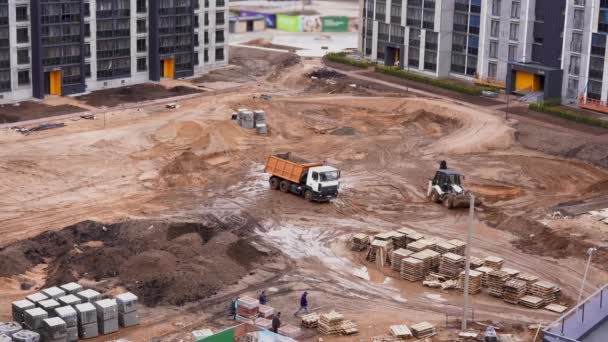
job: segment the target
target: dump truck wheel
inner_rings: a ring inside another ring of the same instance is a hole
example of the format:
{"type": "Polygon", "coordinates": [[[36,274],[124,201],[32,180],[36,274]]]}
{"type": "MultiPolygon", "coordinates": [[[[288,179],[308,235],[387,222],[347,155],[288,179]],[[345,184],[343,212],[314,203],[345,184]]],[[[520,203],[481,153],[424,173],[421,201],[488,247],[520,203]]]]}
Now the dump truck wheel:
{"type": "Polygon", "coordinates": [[[287,181],[284,180],[280,182],[280,191],[287,193],[289,191],[290,183],[287,181]]]}
{"type": "Polygon", "coordinates": [[[312,191],[308,190],[306,190],[304,196],[304,198],[308,201],[312,201],[313,199],[313,195],[312,191]]]}
{"type": "Polygon", "coordinates": [[[443,201],[443,205],[448,209],[453,209],[454,205],[453,200],[450,196],[446,196],[443,201]]]}
{"type": "Polygon", "coordinates": [[[271,177],[269,181],[270,185],[270,187],[272,190],[276,190],[279,189],[280,183],[279,179],[275,177],[271,177]]]}

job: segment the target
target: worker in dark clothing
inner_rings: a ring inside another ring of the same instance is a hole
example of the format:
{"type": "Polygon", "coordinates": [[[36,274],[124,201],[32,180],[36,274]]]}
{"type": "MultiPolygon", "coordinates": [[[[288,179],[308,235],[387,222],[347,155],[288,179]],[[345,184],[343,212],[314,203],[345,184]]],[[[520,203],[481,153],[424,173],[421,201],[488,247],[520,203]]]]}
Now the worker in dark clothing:
{"type": "Polygon", "coordinates": [[[233,320],[236,320],[238,301],[239,297],[235,297],[230,304],[230,314],[233,320]]]}
{"type": "Polygon", "coordinates": [[[281,314],[281,312],[279,312],[273,317],[272,322],[271,332],[278,333],[278,329],[280,328],[281,324],[280,318],[281,314]]]}
{"type": "Polygon", "coordinates": [[[308,315],[308,308],[307,291],[305,291],[302,295],[300,301],[300,307],[294,314],[294,316],[297,316],[302,310],[306,312],[308,315]]]}
{"type": "Polygon", "coordinates": [[[262,305],[266,305],[267,301],[267,299],[265,291],[263,290],[260,295],[259,298],[259,303],[262,305]]]}

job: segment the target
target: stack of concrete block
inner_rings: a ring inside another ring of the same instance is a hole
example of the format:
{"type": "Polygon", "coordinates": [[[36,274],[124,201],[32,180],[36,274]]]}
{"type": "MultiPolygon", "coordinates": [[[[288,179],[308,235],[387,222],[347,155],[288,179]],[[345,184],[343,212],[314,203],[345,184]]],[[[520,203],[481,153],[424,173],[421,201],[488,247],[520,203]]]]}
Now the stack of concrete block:
{"type": "Polygon", "coordinates": [[[41,292],[51,299],[53,299],[57,300],[57,299],[66,295],[66,292],[58,287],[49,287],[51,288],[43,289],[41,292]]]}
{"type": "Polygon", "coordinates": [[[99,330],[97,320],[97,313],[96,309],[94,305],[90,303],[84,303],[75,305],[75,309],[77,313],[78,329],[79,337],[84,339],[98,336],[99,330]]]}
{"type": "Polygon", "coordinates": [[[83,290],[83,288],[80,284],[73,282],[72,282],[60,286],[61,289],[67,293],[65,294],[71,294],[75,295],[83,290]]]}
{"type": "Polygon", "coordinates": [[[9,336],[2,334],[0,334],[0,342],[13,342],[12,338],[9,336]]]}
{"type": "Polygon", "coordinates": [[[455,251],[453,251],[453,253],[464,256],[466,251],[466,243],[458,239],[454,239],[447,241],[447,242],[456,247],[455,251]]]}
{"type": "Polygon", "coordinates": [[[139,324],[138,307],[138,297],[130,292],[128,292],[115,296],[118,308],[118,317],[120,326],[124,328],[134,326],[139,324]]]}
{"type": "Polygon", "coordinates": [[[49,299],[39,302],[38,301],[38,306],[44,310],[48,313],[49,313],[49,317],[54,315],[54,309],[60,307],[61,305],[59,302],[53,299],[49,299]]]}
{"type": "Polygon", "coordinates": [[[237,315],[245,319],[250,319],[252,320],[258,317],[259,311],[259,300],[249,297],[242,297],[238,299],[237,306],[237,315]]]}
{"type": "Polygon", "coordinates": [[[251,129],[255,128],[254,113],[248,109],[244,108],[238,110],[237,118],[237,122],[240,126],[244,128],[251,129]]]}
{"type": "Polygon", "coordinates": [[[9,322],[7,323],[0,323],[0,335],[5,335],[9,337],[10,337],[20,330],[22,330],[22,325],[16,322],[9,322]]]}
{"type": "Polygon", "coordinates": [[[259,313],[259,316],[263,318],[270,319],[273,317],[274,313],[274,308],[267,305],[264,305],[260,304],[258,309],[259,313]]]}
{"type": "Polygon", "coordinates": [[[24,299],[25,300],[16,301],[12,303],[12,314],[13,320],[21,324],[25,324],[25,319],[24,315],[25,311],[31,309],[35,308],[35,304],[29,301],[24,299]]]}
{"type": "Polygon", "coordinates": [[[285,324],[278,329],[278,332],[280,335],[289,337],[293,339],[297,339],[302,333],[302,332],[301,328],[289,324],[285,324]]]}
{"type": "Polygon", "coordinates": [[[408,257],[415,252],[402,248],[400,248],[392,252],[391,259],[391,266],[393,270],[400,272],[401,268],[402,261],[403,259],[408,257]]]}
{"type": "Polygon", "coordinates": [[[88,290],[81,291],[76,294],[82,301],[84,303],[92,303],[92,304],[102,299],[102,297],[100,293],[96,291],[91,289],[86,289],[88,290]]]}
{"type": "Polygon", "coordinates": [[[41,336],[44,342],[67,342],[67,327],[65,321],[58,317],[51,317],[43,320],[43,328],[41,334],[41,336]]]}
{"type": "Polygon", "coordinates": [[[58,298],[59,303],[63,306],[72,306],[83,303],[82,302],[82,299],[72,294],[68,294],[68,295],[58,298]]]}
{"type": "Polygon", "coordinates": [[[117,331],[119,327],[118,320],[118,308],[116,299],[101,299],[103,300],[96,301],[94,305],[97,311],[97,321],[100,334],[104,335],[112,333],[117,331]]]}
{"type": "Polygon", "coordinates": [[[30,309],[25,311],[24,315],[25,319],[25,325],[29,330],[37,331],[43,328],[43,320],[48,318],[48,313],[44,310],[40,308],[30,309]]]}
{"type": "Polygon", "coordinates": [[[38,293],[34,293],[27,296],[26,297],[27,300],[35,304],[36,305],[40,302],[46,300],[50,298],[40,292],[36,292],[38,293]]]}
{"type": "Polygon", "coordinates": [[[406,235],[402,233],[397,231],[393,231],[392,234],[393,248],[396,249],[402,248],[406,248],[407,244],[407,239],[406,235]]]}
{"type": "Polygon", "coordinates": [[[25,329],[15,333],[12,337],[12,341],[15,342],[40,342],[41,338],[40,334],[36,332],[29,330],[25,330],[25,329]]]}
{"type": "Polygon", "coordinates": [[[268,133],[265,119],[265,112],[262,110],[256,110],[253,112],[254,118],[254,123],[256,130],[257,134],[266,134],[268,133]]]}
{"type": "Polygon", "coordinates": [[[66,324],[67,334],[67,342],[78,341],[78,322],[77,313],[75,309],[71,306],[64,306],[55,309],[55,315],[60,318],[64,320],[66,324]]]}
{"type": "Polygon", "coordinates": [[[254,321],[254,325],[257,327],[262,328],[260,329],[270,330],[272,326],[272,320],[261,317],[259,317],[254,321]]]}

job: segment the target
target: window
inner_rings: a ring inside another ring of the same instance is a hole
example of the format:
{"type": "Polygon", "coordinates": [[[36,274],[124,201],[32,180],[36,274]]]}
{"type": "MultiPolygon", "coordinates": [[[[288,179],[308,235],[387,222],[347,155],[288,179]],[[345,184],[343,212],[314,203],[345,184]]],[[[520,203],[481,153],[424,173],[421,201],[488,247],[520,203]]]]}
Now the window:
{"type": "Polygon", "coordinates": [[[519,31],[519,24],[517,23],[510,23],[509,39],[513,41],[518,41],[519,31]]]}
{"type": "Polygon", "coordinates": [[[30,81],[29,70],[22,70],[18,71],[18,84],[19,86],[28,85],[30,84],[30,81]]]}
{"type": "Polygon", "coordinates": [[[196,34],[194,36],[194,46],[197,47],[199,46],[199,36],[200,35],[196,34]]]}
{"type": "Polygon", "coordinates": [[[215,41],[216,43],[220,43],[224,42],[224,31],[222,30],[218,30],[217,32],[216,30],[216,34],[215,41]]]}
{"type": "Polygon", "coordinates": [[[512,1],[511,12],[511,18],[515,18],[516,19],[520,17],[520,2],[518,1],[512,1]]]}
{"type": "Polygon", "coordinates": [[[573,78],[569,78],[568,80],[567,91],[567,97],[570,98],[574,98],[578,96],[578,79],[573,78]]]}
{"type": "Polygon", "coordinates": [[[147,62],[145,57],[141,58],[138,58],[137,61],[137,72],[142,72],[147,70],[147,62]]]}
{"type": "Polygon", "coordinates": [[[517,56],[517,45],[509,45],[508,50],[508,61],[515,61],[517,56]]]}
{"type": "Polygon", "coordinates": [[[215,61],[223,61],[224,59],[224,49],[222,48],[217,48],[215,51],[215,61]]]}
{"type": "Polygon", "coordinates": [[[572,34],[571,47],[570,47],[572,52],[575,52],[580,53],[582,50],[582,33],[574,32],[572,34]]]}
{"type": "Polygon", "coordinates": [[[492,5],[492,15],[495,16],[500,16],[501,10],[500,11],[501,4],[501,0],[493,0],[492,5]]]}
{"type": "Polygon", "coordinates": [[[500,22],[497,20],[492,20],[491,23],[491,27],[490,34],[492,38],[499,38],[499,34],[500,22]]]}
{"type": "Polygon", "coordinates": [[[208,51],[206,48],[204,51],[204,62],[208,62],[209,58],[208,55],[208,51]]]}
{"type": "Polygon", "coordinates": [[[195,15],[194,18],[194,28],[199,28],[200,24],[199,25],[200,20],[199,19],[199,15],[195,15]]]}
{"type": "Polygon", "coordinates": [[[28,28],[17,28],[17,43],[28,43],[29,41],[28,28]]]}
{"type": "Polygon", "coordinates": [[[91,33],[90,29],[90,25],[89,23],[85,23],[85,37],[90,37],[91,33]]]}
{"type": "Polygon", "coordinates": [[[29,64],[30,60],[29,59],[29,49],[18,49],[17,52],[17,60],[18,64],[22,65],[23,64],[29,64]]]}
{"type": "Polygon", "coordinates": [[[225,23],[225,19],[224,12],[222,11],[216,13],[216,25],[223,25],[225,23]]]}
{"type": "Polygon", "coordinates": [[[209,42],[209,38],[208,31],[205,31],[204,34],[204,44],[208,44],[209,42]]]}
{"type": "Polygon", "coordinates": [[[136,5],[136,9],[137,13],[144,13],[147,11],[146,0],[137,0],[136,5]]]}
{"type": "Polygon", "coordinates": [[[145,52],[146,50],[146,39],[144,38],[139,38],[141,39],[137,39],[137,52],[145,52]]]}
{"type": "Polygon", "coordinates": [[[147,30],[146,19],[138,19],[137,22],[137,33],[146,33],[147,30]]]}
{"type": "Polygon", "coordinates": [[[84,4],[84,16],[86,17],[90,17],[90,3],[86,2],[84,4]]]}
{"type": "Polygon", "coordinates": [[[490,41],[489,50],[489,57],[492,58],[497,58],[498,52],[498,41],[490,41]]]}
{"type": "Polygon", "coordinates": [[[492,79],[496,79],[497,73],[497,64],[493,62],[490,62],[488,65],[488,77],[492,79]]]}
{"type": "Polygon", "coordinates": [[[85,51],[84,55],[86,59],[87,58],[91,57],[91,55],[90,44],[85,44],[85,51]]]}
{"type": "Polygon", "coordinates": [[[16,9],[16,20],[17,22],[21,22],[28,21],[28,11],[27,6],[17,6],[16,9]]]}
{"type": "Polygon", "coordinates": [[[584,10],[579,9],[575,9],[574,11],[573,24],[574,29],[582,30],[583,29],[584,19],[584,10]]]}
{"type": "Polygon", "coordinates": [[[90,78],[91,76],[91,65],[89,64],[85,64],[85,76],[86,78],[90,78]]]}
{"type": "Polygon", "coordinates": [[[580,57],[578,56],[572,55],[570,58],[569,70],[569,74],[578,76],[580,72],[580,57]]]}

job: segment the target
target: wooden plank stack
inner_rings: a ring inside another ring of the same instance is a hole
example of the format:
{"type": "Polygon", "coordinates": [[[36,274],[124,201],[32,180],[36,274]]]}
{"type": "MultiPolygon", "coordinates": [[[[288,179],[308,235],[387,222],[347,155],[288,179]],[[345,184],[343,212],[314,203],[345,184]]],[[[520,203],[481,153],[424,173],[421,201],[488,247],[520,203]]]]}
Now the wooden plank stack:
{"type": "Polygon", "coordinates": [[[484,266],[485,262],[484,260],[480,258],[475,256],[471,256],[470,261],[470,268],[473,269],[475,269],[484,266]]]}
{"type": "MultiPolygon", "coordinates": [[[[469,270],[469,285],[468,283],[469,290],[469,294],[473,295],[481,292],[482,286],[482,273],[474,270],[469,270]]],[[[461,271],[459,275],[459,287],[464,289],[465,271],[461,271]]]]}
{"type": "Polygon", "coordinates": [[[464,264],[465,260],[463,256],[449,252],[442,255],[441,254],[439,268],[439,273],[451,279],[456,279],[460,273],[464,268],[464,264]]]}
{"type": "Polygon", "coordinates": [[[358,328],[355,322],[354,322],[350,320],[343,320],[340,326],[340,334],[343,335],[350,335],[357,334],[358,332],[358,328]]]}
{"type": "Polygon", "coordinates": [[[510,278],[515,278],[520,272],[517,270],[510,268],[503,267],[501,270],[505,272],[509,275],[510,278]]]}
{"type": "Polygon", "coordinates": [[[406,248],[407,244],[407,239],[406,235],[397,231],[393,231],[392,234],[393,248],[396,249],[402,248],[406,248]]]}
{"type": "Polygon", "coordinates": [[[526,307],[534,309],[539,309],[544,306],[542,298],[534,296],[527,295],[521,298],[520,297],[519,304],[520,304],[526,307]]]}
{"type": "Polygon", "coordinates": [[[320,315],[317,313],[310,313],[302,316],[301,317],[301,323],[302,327],[307,328],[317,328],[319,324],[320,315]]]}
{"type": "Polygon", "coordinates": [[[526,281],[528,287],[539,280],[540,279],[536,276],[531,274],[525,273],[519,273],[515,278],[517,279],[526,281]]]}
{"type": "Polygon", "coordinates": [[[528,294],[537,297],[542,298],[544,306],[551,304],[557,300],[556,294],[559,292],[559,288],[555,284],[545,281],[539,281],[532,284],[528,289],[528,294]]]}
{"type": "Polygon", "coordinates": [[[475,269],[477,271],[481,273],[482,273],[482,286],[484,287],[488,287],[488,282],[487,284],[488,278],[487,274],[492,271],[495,270],[486,266],[482,266],[475,269]]]}
{"type": "Polygon", "coordinates": [[[455,245],[453,245],[446,241],[437,241],[433,249],[437,252],[441,254],[451,253],[455,254],[457,253],[453,253],[458,249],[455,245]]]}
{"type": "Polygon", "coordinates": [[[502,298],[504,294],[504,286],[505,282],[509,279],[508,273],[498,270],[493,270],[487,274],[487,282],[489,290],[489,294],[496,297],[502,298]]]}
{"type": "Polygon", "coordinates": [[[463,256],[465,255],[466,247],[466,243],[458,239],[451,239],[453,240],[449,240],[448,242],[456,247],[456,250],[452,253],[458,254],[463,256]]]}
{"type": "Polygon", "coordinates": [[[413,254],[409,257],[414,258],[420,260],[423,262],[423,271],[424,275],[428,274],[430,271],[432,267],[432,257],[429,253],[425,252],[428,250],[424,250],[413,254]]]}
{"type": "Polygon", "coordinates": [[[379,233],[374,236],[374,240],[388,241],[392,241],[392,236],[393,236],[392,232],[381,232],[383,233],[379,233]]]}
{"type": "Polygon", "coordinates": [[[418,259],[412,257],[408,257],[402,260],[401,277],[402,278],[409,281],[414,282],[423,280],[425,276],[424,266],[424,262],[418,259]]]}
{"type": "Polygon", "coordinates": [[[370,249],[368,253],[367,259],[372,262],[375,262],[379,257],[383,262],[387,261],[388,254],[392,249],[392,240],[384,240],[374,239],[371,244],[370,249]]]}
{"type": "Polygon", "coordinates": [[[390,334],[397,339],[402,340],[408,339],[408,338],[412,337],[412,333],[409,328],[405,325],[393,325],[391,326],[390,327],[390,334]]]}
{"type": "Polygon", "coordinates": [[[484,266],[491,268],[495,270],[499,270],[503,267],[504,259],[499,257],[493,256],[489,256],[484,259],[484,266]]]}
{"type": "Polygon", "coordinates": [[[419,240],[420,241],[414,241],[407,244],[407,249],[412,251],[416,253],[426,249],[427,245],[419,240]]]}
{"type": "Polygon", "coordinates": [[[358,233],[360,234],[354,234],[351,241],[351,249],[357,251],[363,251],[367,249],[369,245],[369,236],[366,234],[358,233]]]}
{"type": "Polygon", "coordinates": [[[401,268],[401,263],[403,259],[408,257],[409,256],[415,252],[402,248],[400,248],[392,252],[391,259],[391,265],[393,270],[400,272],[401,268]]]}
{"type": "Polygon", "coordinates": [[[511,279],[506,281],[504,287],[504,291],[503,300],[508,303],[513,304],[518,304],[522,297],[526,296],[527,284],[525,281],[516,279],[511,279]]]}
{"type": "Polygon", "coordinates": [[[411,330],[414,336],[419,339],[433,336],[436,334],[436,330],[434,326],[431,324],[427,322],[422,322],[411,326],[411,330]]]}
{"type": "Polygon", "coordinates": [[[404,227],[396,231],[403,234],[406,236],[406,244],[408,244],[412,242],[417,241],[424,238],[425,237],[421,234],[412,229],[404,227]]]}
{"type": "Polygon", "coordinates": [[[339,334],[341,330],[341,326],[343,319],[344,321],[344,316],[338,312],[332,311],[332,312],[321,314],[319,318],[318,328],[320,333],[326,335],[330,335],[339,334]]]}

